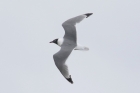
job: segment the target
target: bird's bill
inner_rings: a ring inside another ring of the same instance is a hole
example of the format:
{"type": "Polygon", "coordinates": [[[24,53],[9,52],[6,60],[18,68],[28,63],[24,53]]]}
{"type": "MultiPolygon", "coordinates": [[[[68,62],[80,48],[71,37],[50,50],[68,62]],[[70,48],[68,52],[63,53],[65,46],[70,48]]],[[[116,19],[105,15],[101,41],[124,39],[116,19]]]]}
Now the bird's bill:
{"type": "Polygon", "coordinates": [[[48,43],[53,43],[53,41],[52,41],[48,43]]]}

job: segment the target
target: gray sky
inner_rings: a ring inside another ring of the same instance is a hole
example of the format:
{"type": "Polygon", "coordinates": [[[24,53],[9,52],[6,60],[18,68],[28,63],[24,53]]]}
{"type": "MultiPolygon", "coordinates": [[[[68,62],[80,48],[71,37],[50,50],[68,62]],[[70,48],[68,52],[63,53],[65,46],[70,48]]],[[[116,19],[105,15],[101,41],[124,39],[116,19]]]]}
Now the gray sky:
{"type": "Polygon", "coordinates": [[[0,93],[140,93],[140,5],[140,0],[73,0],[1,0],[0,3],[0,93]],[[57,52],[60,48],[54,44],[50,44],[49,42],[54,39],[59,37],[63,37],[64,31],[61,25],[66,19],[82,14],[90,12],[95,13],[89,18],[82,21],[77,27],[78,42],[89,47],[90,51],[86,52],[80,51],[73,51],[71,55],[67,61],[69,68],[70,73],[72,76],[74,83],[73,85],[66,81],[60,73],[56,67],[53,60],[52,55],[57,52]]]}

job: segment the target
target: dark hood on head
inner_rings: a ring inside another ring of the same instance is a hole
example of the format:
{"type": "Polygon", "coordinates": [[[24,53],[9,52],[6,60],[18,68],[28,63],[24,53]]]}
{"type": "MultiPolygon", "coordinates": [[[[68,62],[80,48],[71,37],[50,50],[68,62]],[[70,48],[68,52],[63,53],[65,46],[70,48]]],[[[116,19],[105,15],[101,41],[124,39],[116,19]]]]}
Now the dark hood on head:
{"type": "Polygon", "coordinates": [[[54,40],[49,43],[53,43],[57,44],[58,39],[54,39],[54,40]]]}

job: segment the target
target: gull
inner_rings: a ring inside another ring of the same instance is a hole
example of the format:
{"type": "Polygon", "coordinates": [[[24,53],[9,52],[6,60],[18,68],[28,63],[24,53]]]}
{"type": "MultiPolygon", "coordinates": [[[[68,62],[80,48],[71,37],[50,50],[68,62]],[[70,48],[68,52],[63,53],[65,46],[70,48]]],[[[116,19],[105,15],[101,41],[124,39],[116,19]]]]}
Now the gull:
{"type": "Polygon", "coordinates": [[[63,38],[59,38],[55,39],[49,43],[54,43],[61,47],[61,48],[58,52],[53,55],[53,58],[56,66],[64,77],[72,84],[73,84],[73,81],[70,74],[69,73],[67,64],[66,66],[66,61],[69,56],[73,50],[85,50],[85,51],[89,50],[89,48],[85,46],[83,46],[78,43],[77,42],[76,28],[76,24],[81,22],[84,18],[88,18],[89,16],[93,14],[94,13],[88,13],[84,14],[71,18],[67,20],[63,23],[62,24],[63,29],[64,27],[65,33],[65,34],[63,38]]]}

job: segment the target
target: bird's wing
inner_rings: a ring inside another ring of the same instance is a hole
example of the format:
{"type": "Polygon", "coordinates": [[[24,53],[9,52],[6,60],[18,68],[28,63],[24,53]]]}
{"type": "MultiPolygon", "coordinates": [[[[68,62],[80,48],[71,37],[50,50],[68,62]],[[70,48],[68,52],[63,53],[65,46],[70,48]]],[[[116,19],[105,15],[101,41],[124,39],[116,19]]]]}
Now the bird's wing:
{"type": "Polygon", "coordinates": [[[63,76],[71,83],[73,83],[72,78],[71,80],[71,75],[69,75],[69,73],[67,65],[65,63],[67,59],[71,53],[75,46],[71,45],[73,46],[69,45],[71,46],[61,46],[60,52],[59,50],[55,55],[54,53],[53,57],[54,61],[57,67],[63,76]]]}
{"type": "Polygon", "coordinates": [[[76,23],[80,23],[84,18],[88,18],[89,16],[93,14],[94,13],[85,13],[87,14],[80,15],[69,19],[65,21],[62,25],[65,31],[65,33],[64,38],[70,40],[74,42],[76,42],[77,39],[76,34],[76,26],[75,28],[76,23]]]}

